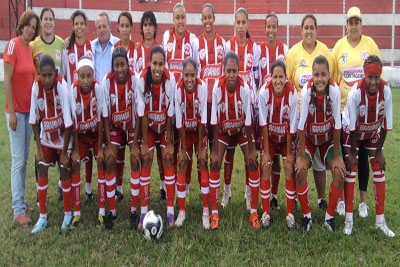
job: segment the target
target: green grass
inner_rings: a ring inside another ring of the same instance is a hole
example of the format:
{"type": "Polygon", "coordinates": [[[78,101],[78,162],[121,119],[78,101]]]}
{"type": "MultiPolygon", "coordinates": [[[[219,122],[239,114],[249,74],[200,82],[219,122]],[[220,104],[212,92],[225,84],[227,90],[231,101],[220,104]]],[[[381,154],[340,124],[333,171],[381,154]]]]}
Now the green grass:
{"type": "MultiPolygon", "coordinates": [[[[397,158],[400,153],[400,111],[396,105],[400,105],[400,90],[393,90],[394,118],[394,130],[388,134],[385,152],[387,164],[386,219],[392,230],[398,235],[391,240],[375,230],[375,216],[372,178],[369,185],[368,198],[371,213],[367,219],[360,219],[355,212],[355,227],[353,235],[349,237],[343,235],[344,217],[337,217],[336,222],[339,231],[331,235],[323,226],[324,212],[318,209],[316,193],[312,177],[309,175],[311,209],[313,213],[313,227],[310,233],[305,233],[297,226],[295,230],[287,231],[285,222],[284,185],[282,178],[279,190],[280,211],[272,211],[273,220],[269,230],[253,230],[248,222],[248,215],[243,198],[244,190],[244,178],[243,161],[239,148],[237,151],[233,174],[232,199],[227,209],[220,209],[220,228],[216,231],[208,231],[201,228],[201,199],[198,188],[197,175],[193,175],[191,189],[187,206],[187,218],[183,227],[165,231],[159,242],[147,242],[138,231],[129,230],[128,216],[130,204],[128,199],[129,173],[128,163],[125,169],[124,182],[125,199],[117,204],[118,218],[112,231],[98,230],[95,225],[98,208],[96,203],[88,204],[84,201],[84,190],[82,190],[82,222],[78,229],[66,233],[59,231],[63,215],[62,203],[58,201],[56,170],[52,168],[49,175],[48,208],[49,228],[35,236],[30,233],[31,228],[24,229],[14,223],[12,219],[10,184],[10,154],[8,134],[4,115],[0,117],[0,154],[3,155],[0,165],[2,176],[0,206],[4,208],[0,220],[0,266],[101,266],[179,266],[267,266],[336,266],[340,265],[363,266],[398,266],[400,259],[400,233],[399,184],[400,168],[397,164],[397,158]]],[[[36,203],[36,197],[33,158],[35,148],[32,140],[28,168],[26,199],[32,206],[36,203]]],[[[158,170],[152,169],[152,184],[149,207],[160,212],[164,219],[166,211],[165,202],[158,199],[158,170]]],[[[0,107],[4,106],[4,85],[0,83],[0,107]]],[[[35,223],[38,217],[38,208],[30,214],[35,223]]],[[[295,215],[298,226],[302,214],[299,210],[295,215]]],[[[357,191],[355,203],[358,208],[359,199],[357,191]]],[[[94,178],[93,188],[98,188],[94,178]]]]}

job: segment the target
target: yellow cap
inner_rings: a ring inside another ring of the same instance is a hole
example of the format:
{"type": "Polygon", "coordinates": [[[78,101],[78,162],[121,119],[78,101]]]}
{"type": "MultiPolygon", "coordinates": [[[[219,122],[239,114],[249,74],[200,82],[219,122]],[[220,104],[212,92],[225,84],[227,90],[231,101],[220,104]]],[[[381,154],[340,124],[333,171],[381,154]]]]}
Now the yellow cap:
{"type": "Polygon", "coordinates": [[[347,21],[352,18],[355,17],[361,20],[362,20],[361,12],[359,8],[357,7],[352,7],[348,9],[346,21],[347,21]]]}

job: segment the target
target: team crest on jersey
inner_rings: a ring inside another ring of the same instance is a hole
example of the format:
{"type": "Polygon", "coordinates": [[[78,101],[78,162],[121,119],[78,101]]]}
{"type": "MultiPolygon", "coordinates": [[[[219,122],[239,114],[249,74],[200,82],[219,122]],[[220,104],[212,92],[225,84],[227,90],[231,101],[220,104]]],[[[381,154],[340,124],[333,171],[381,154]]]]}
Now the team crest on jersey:
{"type": "Polygon", "coordinates": [[[43,98],[41,98],[37,100],[39,110],[42,111],[44,110],[44,102],[43,98]]]}
{"type": "Polygon", "coordinates": [[[248,53],[247,55],[246,53],[246,66],[250,68],[251,68],[253,64],[253,60],[254,56],[253,55],[248,53]]]}
{"type": "Polygon", "coordinates": [[[220,60],[224,59],[223,58],[224,53],[224,49],[223,46],[219,45],[218,45],[216,50],[217,52],[217,58],[220,60]]]}
{"type": "Polygon", "coordinates": [[[61,109],[61,102],[59,97],[58,94],[55,98],[56,102],[56,109],[61,109]]]}
{"type": "Polygon", "coordinates": [[[290,109],[288,105],[284,105],[282,109],[282,118],[285,119],[289,119],[289,113],[290,109]]]}
{"type": "Polygon", "coordinates": [[[75,54],[73,53],[72,53],[68,55],[68,60],[70,64],[75,64],[76,60],[75,54]]]}
{"type": "Polygon", "coordinates": [[[127,101],[127,105],[131,104],[132,103],[133,95],[133,91],[129,91],[127,95],[127,99],[126,97],[127,101]]]}
{"type": "Polygon", "coordinates": [[[262,69],[265,69],[267,64],[267,62],[266,58],[262,58],[259,63],[262,69]]]}
{"type": "Polygon", "coordinates": [[[378,113],[379,115],[383,115],[384,113],[385,106],[384,104],[384,100],[381,100],[378,104],[378,113]]]}
{"type": "Polygon", "coordinates": [[[283,62],[285,62],[285,55],[281,54],[279,54],[277,58],[277,60],[279,60],[283,62]]]}
{"type": "Polygon", "coordinates": [[[81,103],[77,102],[75,106],[76,108],[76,114],[79,115],[82,113],[82,107],[81,103]]]}
{"type": "Polygon", "coordinates": [[[166,49],[169,54],[170,52],[171,54],[171,52],[173,48],[173,43],[169,42],[168,44],[167,42],[166,49]]]}
{"type": "Polygon", "coordinates": [[[199,56],[200,60],[204,60],[206,55],[205,49],[201,49],[199,52],[199,56]]]}
{"type": "Polygon", "coordinates": [[[219,105],[219,110],[223,113],[226,111],[226,107],[224,102],[221,102],[219,105]]]}
{"type": "Polygon", "coordinates": [[[195,99],[194,102],[194,114],[197,114],[199,110],[199,104],[200,104],[198,99],[195,99]]]}
{"type": "Polygon", "coordinates": [[[180,105],[181,112],[184,113],[185,111],[185,103],[182,101],[180,105]]]}
{"type": "Polygon", "coordinates": [[[367,51],[360,51],[360,57],[363,62],[367,59],[369,55],[367,51]]]}
{"type": "Polygon", "coordinates": [[[115,94],[110,94],[110,100],[111,106],[114,106],[116,103],[116,98],[115,94]]]}
{"type": "Polygon", "coordinates": [[[343,53],[341,56],[341,63],[344,64],[347,62],[348,58],[348,53],[343,53]]]}
{"type": "Polygon", "coordinates": [[[161,104],[165,106],[167,105],[167,97],[168,97],[165,92],[162,92],[160,95],[161,100],[161,104]]]}
{"type": "Polygon", "coordinates": [[[301,68],[305,68],[306,66],[306,61],[305,60],[301,60],[299,64],[299,65],[301,68]]]}
{"type": "Polygon", "coordinates": [[[361,105],[360,107],[359,105],[359,111],[360,117],[364,117],[366,112],[366,106],[365,105],[361,105]]]}
{"type": "Polygon", "coordinates": [[[315,110],[315,105],[314,104],[310,104],[308,110],[310,115],[313,116],[314,116],[315,110]]]}
{"type": "Polygon", "coordinates": [[[97,112],[97,99],[94,97],[93,97],[90,104],[90,109],[95,112],[96,110],[97,112]]]}
{"type": "Polygon", "coordinates": [[[237,103],[238,114],[241,115],[243,110],[243,105],[241,104],[243,104],[241,100],[238,100],[237,103]]]}
{"type": "Polygon", "coordinates": [[[370,142],[373,144],[377,144],[379,139],[379,136],[374,135],[374,136],[370,138],[370,142]]]}
{"type": "Polygon", "coordinates": [[[86,51],[86,56],[93,60],[94,56],[92,51],[91,50],[87,50],[89,51],[86,51]]]}
{"type": "Polygon", "coordinates": [[[61,51],[60,50],[56,50],[55,54],[56,58],[57,61],[61,61],[61,51]]]}
{"type": "Polygon", "coordinates": [[[188,56],[191,54],[191,45],[188,43],[187,42],[184,46],[184,53],[187,57],[188,56]]]}
{"type": "Polygon", "coordinates": [[[150,100],[152,96],[151,92],[145,92],[144,98],[145,104],[149,104],[150,102],[150,100]]]}
{"type": "Polygon", "coordinates": [[[142,69],[143,63],[143,58],[139,58],[137,62],[137,66],[139,66],[138,69],[142,69]]]}

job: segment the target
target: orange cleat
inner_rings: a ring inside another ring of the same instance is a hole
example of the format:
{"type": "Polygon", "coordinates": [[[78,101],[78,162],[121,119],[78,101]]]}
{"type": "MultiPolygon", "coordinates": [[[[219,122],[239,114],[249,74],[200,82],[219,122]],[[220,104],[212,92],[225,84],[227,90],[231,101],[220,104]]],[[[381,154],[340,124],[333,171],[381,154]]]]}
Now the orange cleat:
{"type": "Polygon", "coordinates": [[[219,215],[215,213],[211,215],[211,221],[210,219],[211,223],[210,221],[211,226],[211,230],[215,230],[218,229],[219,225],[219,215]]]}
{"type": "Polygon", "coordinates": [[[256,229],[260,228],[261,226],[258,216],[259,215],[255,212],[251,214],[249,218],[249,222],[251,223],[253,228],[256,229]]]}

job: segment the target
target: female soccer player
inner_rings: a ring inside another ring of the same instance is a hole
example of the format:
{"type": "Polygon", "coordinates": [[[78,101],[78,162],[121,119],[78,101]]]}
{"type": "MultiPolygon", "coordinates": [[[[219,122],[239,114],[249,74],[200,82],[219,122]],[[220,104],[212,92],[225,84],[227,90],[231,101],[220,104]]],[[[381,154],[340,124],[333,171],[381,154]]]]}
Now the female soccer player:
{"type": "MultiPolygon", "coordinates": [[[[239,61],[239,75],[248,85],[251,93],[250,97],[251,105],[256,105],[259,76],[258,78],[258,68],[260,56],[260,51],[258,46],[250,37],[248,30],[249,25],[248,22],[248,14],[246,8],[239,8],[235,13],[235,21],[234,25],[236,32],[236,36],[235,36],[227,42],[227,51],[233,51],[238,55],[239,61]]],[[[225,208],[227,206],[231,195],[231,181],[234,157],[234,148],[230,148],[228,147],[224,162],[224,181],[225,183],[224,194],[221,205],[225,208]]],[[[256,128],[252,129],[257,137],[258,126],[257,128],[258,120],[258,110],[255,106],[251,108],[254,117],[252,126],[256,128]]],[[[250,193],[251,191],[246,174],[246,187],[245,196],[247,209],[250,209],[251,198],[250,193]]],[[[259,149],[259,143],[256,139],[256,144],[259,149]]]]}
{"type": "Polygon", "coordinates": [[[261,178],[260,185],[263,213],[261,220],[262,227],[269,228],[270,220],[270,188],[271,160],[279,160],[279,157],[274,157],[277,152],[281,154],[283,158],[285,168],[286,184],[286,197],[287,209],[286,214],[287,228],[292,229],[295,225],[294,213],[295,195],[295,182],[293,174],[294,166],[294,153],[292,146],[293,137],[297,131],[297,125],[298,95],[296,89],[287,80],[285,62],[278,60],[271,65],[271,79],[268,83],[264,84],[259,93],[259,120],[262,136],[262,147],[261,152],[262,156],[261,165],[261,178]]]}
{"type": "Polygon", "coordinates": [[[40,74],[36,79],[33,85],[32,92],[29,122],[32,126],[33,131],[37,146],[36,157],[36,161],[38,173],[38,193],[40,214],[39,218],[31,233],[37,233],[45,229],[48,223],[47,218],[47,199],[48,177],[48,167],[55,164],[57,157],[61,158],[60,165],[61,184],[63,192],[64,210],[65,215],[61,227],[62,230],[69,229],[72,220],[71,209],[71,180],[69,174],[70,161],[67,155],[68,146],[72,123],[71,116],[68,106],[68,97],[67,84],[60,74],[58,74],[54,61],[50,55],[43,55],[40,62],[40,74]]]}
{"type": "Polygon", "coordinates": [[[192,166],[187,163],[192,161],[193,153],[193,147],[197,158],[200,171],[200,185],[203,203],[202,221],[204,229],[209,229],[210,225],[209,218],[209,177],[207,165],[207,145],[208,141],[206,129],[207,121],[207,87],[205,83],[197,77],[197,66],[196,61],[191,57],[184,59],[183,70],[183,78],[178,82],[175,94],[175,104],[176,126],[179,131],[178,174],[176,184],[178,199],[179,212],[175,224],[177,226],[181,226],[186,218],[185,208],[186,186],[187,176],[191,176],[192,170],[192,166]]]}
{"type": "Polygon", "coordinates": [[[354,194],[355,177],[357,172],[357,157],[360,153],[359,148],[360,141],[363,140],[370,159],[371,168],[373,172],[376,219],[375,227],[389,237],[394,237],[395,233],[387,227],[384,216],[385,196],[385,169],[386,163],[383,151],[383,145],[386,139],[387,131],[391,130],[393,126],[392,105],[392,99],[391,90],[388,84],[380,78],[382,73],[382,63],[379,57],[375,55],[371,55],[365,61],[363,67],[364,78],[354,83],[348,95],[347,104],[343,113],[343,135],[344,147],[347,171],[344,184],[345,192],[345,200],[346,218],[344,231],[345,235],[351,235],[353,228],[353,216],[354,194]]]}
{"type": "Polygon", "coordinates": [[[150,175],[153,159],[153,152],[156,141],[160,142],[164,172],[166,189],[167,205],[167,227],[173,227],[174,223],[175,174],[173,163],[174,152],[172,119],[174,115],[174,97],[176,84],[173,75],[165,66],[165,52],[161,46],[156,45],[151,49],[150,56],[150,65],[141,72],[137,87],[138,115],[142,121],[142,139],[141,154],[142,166],[140,176],[140,188],[141,212],[139,224],[140,229],[142,226],[144,217],[148,210],[148,199],[150,191],[150,175]]]}
{"type": "Polygon", "coordinates": [[[213,91],[213,95],[211,115],[211,125],[213,125],[214,147],[211,153],[210,177],[209,181],[211,202],[212,202],[211,229],[218,229],[219,225],[218,205],[220,182],[220,170],[223,158],[227,147],[234,147],[239,144],[243,152],[245,163],[248,167],[248,175],[249,185],[251,189],[251,207],[249,220],[254,228],[259,228],[260,224],[257,212],[257,207],[259,187],[259,171],[256,156],[256,152],[252,130],[250,91],[249,87],[239,75],[239,59],[235,52],[230,51],[226,55],[224,62],[224,74],[215,86],[213,91]]]}
{"type": "Polygon", "coordinates": [[[129,70],[129,63],[126,50],[121,46],[114,48],[112,56],[112,70],[104,78],[102,83],[105,94],[106,104],[108,108],[108,119],[103,127],[109,127],[109,136],[106,135],[106,140],[107,146],[111,146],[112,156],[105,158],[106,166],[106,174],[105,172],[107,197],[109,208],[109,213],[104,223],[105,227],[110,230],[113,226],[113,222],[116,218],[115,195],[116,171],[116,159],[123,157],[119,153],[126,153],[121,148],[129,145],[130,151],[131,175],[131,207],[130,220],[131,228],[137,228],[137,215],[136,211],[138,202],[139,190],[140,168],[138,137],[140,130],[140,123],[136,121],[137,107],[136,95],[137,81],[137,77],[135,73],[129,70]]]}
{"type": "Polygon", "coordinates": [[[302,226],[306,231],[310,231],[312,224],[311,212],[309,202],[309,190],[307,180],[308,169],[317,156],[315,152],[319,148],[321,160],[332,172],[333,181],[330,186],[329,197],[329,201],[325,215],[325,225],[331,232],[335,232],[334,215],[337,204],[342,194],[343,186],[343,180],[345,173],[345,166],[342,158],[340,140],[341,127],[340,110],[340,92],[336,83],[330,78],[329,65],[328,61],[324,56],[320,55],[314,59],[312,66],[312,77],[302,89],[301,96],[300,117],[298,126],[299,136],[299,150],[297,153],[295,168],[296,176],[296,187],[298,196],[303,213],[302,226]]]}

